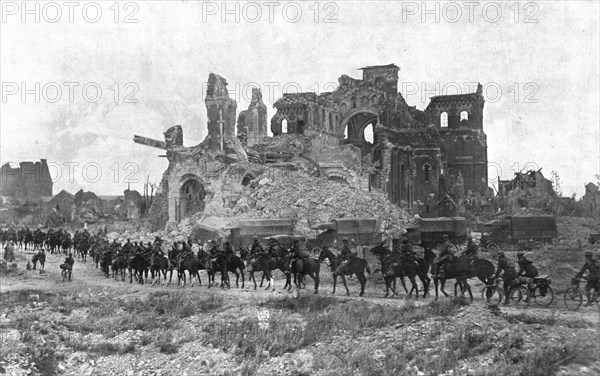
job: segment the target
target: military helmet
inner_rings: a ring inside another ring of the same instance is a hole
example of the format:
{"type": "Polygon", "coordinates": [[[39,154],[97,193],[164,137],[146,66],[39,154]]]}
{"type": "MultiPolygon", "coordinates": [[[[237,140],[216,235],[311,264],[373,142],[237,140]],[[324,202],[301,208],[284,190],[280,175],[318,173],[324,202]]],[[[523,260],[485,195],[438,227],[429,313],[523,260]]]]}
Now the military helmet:
{"type": "Polygon", "coordinates": [[[345,242],[349,240],[347,237],[345,237],[341,240],[345,242]]]}
{"type": "Polygon", "coordinates": [[[504,258],[505,256],[504,252],[498,252],[498,258],[504,258]]]}
{"type": "Polygon", "coordinates": [[[585,256],[587,257],[588,256],[592,256],[594,255],[592,251],[589,250],[585,252],[585,256]]]}
{"type": "Polygon", "coordinates": [[[446,234],[443,234],[442,237],[442,239],[447,239],[450,237],[446,234]]]}
{"type": "Polygon", "coordinates": [[[524,255],[524,253],[520,251],[520,252],[517,253],[517,257],[523,257],[524,255]]]}
{"type": "Polygon", "coordinates": [[[253,237],[254,240],[258,240],[258,238],[256,235],[254,236],[253,237]]]}

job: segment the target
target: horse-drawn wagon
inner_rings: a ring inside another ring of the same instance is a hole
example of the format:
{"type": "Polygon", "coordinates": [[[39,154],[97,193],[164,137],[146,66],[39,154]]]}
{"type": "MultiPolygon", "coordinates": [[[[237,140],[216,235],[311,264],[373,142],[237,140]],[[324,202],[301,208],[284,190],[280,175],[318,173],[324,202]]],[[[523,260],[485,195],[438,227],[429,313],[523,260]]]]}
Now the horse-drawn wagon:
{"type": "Polygon", "coordinates": [[[546,216],[508,216],[502,219],[492,221],[485,224],[483,233],[481,239],[482,246],[493,252],[503,249],[508,249],[512,248],[521,249],[535,249],[540,248],[546,243],[551,243],[557,236],[557,232],[556,217],[548,215],[546,216]]]}

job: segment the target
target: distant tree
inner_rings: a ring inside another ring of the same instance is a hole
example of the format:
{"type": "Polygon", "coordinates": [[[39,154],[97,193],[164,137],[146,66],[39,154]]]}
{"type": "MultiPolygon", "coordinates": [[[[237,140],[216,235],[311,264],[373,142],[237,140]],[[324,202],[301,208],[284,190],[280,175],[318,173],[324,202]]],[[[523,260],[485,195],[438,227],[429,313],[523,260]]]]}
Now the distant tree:
{"type": "Polygon", "coordinates": [[[551,181],[554,189],[556,193],[557,197],[562,197],[563,193],[562,188],[562,181],[557,171],[553,170],[551,172],[551,181]]]}
{"type": "Polygon", "coordinates": [[[144,186],[142,201],[140,209],[141,215],[146,214],[149,210],[154,200],[154,194],[157,187],[157,182],[151,182],[148,174],[145,181],[144,186]]]}

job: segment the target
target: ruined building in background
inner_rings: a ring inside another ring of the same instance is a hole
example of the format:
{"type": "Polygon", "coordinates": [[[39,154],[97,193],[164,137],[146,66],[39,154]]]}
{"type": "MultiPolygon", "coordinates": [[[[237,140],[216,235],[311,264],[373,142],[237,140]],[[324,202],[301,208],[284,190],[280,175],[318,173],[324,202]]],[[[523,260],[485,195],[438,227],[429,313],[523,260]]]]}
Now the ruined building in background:
{"type": "Polygon", "coordinates": [[[512,180],[499,180],[498,195],[500,209],[508,214],[512,214],[517,212],[524,208],[535,209],[548,213],[552,213],[556,210],[557,196],[551,181],[545,178],[540,169],[516,173],[512,180]]]}
{"type": "Polygon", "coordinates": [[[38,162],[21,162],[18,167],[13,168],[7,163],[0,168],[0,196],[16,198],[22,202],[29,199],[37,202],[41,202],[42,198],[48,198],[52,197],[53,184],[52,180],[46,159],[42,159],[38,162]]]}
{"type": "Polygon", "coordinates": [[[487,194],[487,144],[483,126],[483,98],[480,84],[474,93],[433,97],[424,112],[408,105],[398,90],[398,66],[392,64],[362,68],[363,79],[355,79],[343,74],[339,79],[339,87],[334,91],[321,94],[311,93],[285,94],[273,104],[277,111],[270,123],[271,137],[267,137],[266,109],[259,89],[253,89],[250,107],[238,115],[236,135],[236,102],[228,95],[226,79],[216,74],[210,73],[205,99],[208,134],[201,144],[190,147],[184,147],[182,126],[175,126],[164,132],[165,142],[138,136],[134,137],[134,142],[165,150],[170,164],[163,176],[153,213],[167,213],[165,220],[176,222],[194,213],[219,208],[235,208],[245,186],[253,179],[272,168],[303,170],[310,174],[345,183],[357,189],[384,191],[392,202],[425,216],[454,215],[460,210],[461,202],[467,193],[487,194]],[[366,133],[372,133],[372,139],[367,140],[366,133]]]}
{"type": "Polygon", "coordinates": [[[341,155],[337,163],[331,163],[330,157],[338,145],[354,145],[357,159],[367,167],[363,171],[363,186],[378,188],[386,192],[392,202],[408,207],[424,215],[452,214],[460,197],[471,191],[484,195],[488,189],[487,170],[487,142],[483,127],[483,114],[484,100],[480,84],[474,93],[433,97],[424,112],[408,105],[398,90],[398,66],[391,65],[364,67],[362,79],[355,79],[343,74],[339,79],[339,86],[335,91],[317,95],[313,93],[286,94],[274,104],[278,111],[271,121],[271,130],[275,136],[292,133],[308,138],[307,144],[325,175],[331,173],[333,178],[345,177],[348,181],[353,178],[353,164],[341,155]],[[367,128],[373,135],[373,140],[367,140],[365,136],[367,128]]]}

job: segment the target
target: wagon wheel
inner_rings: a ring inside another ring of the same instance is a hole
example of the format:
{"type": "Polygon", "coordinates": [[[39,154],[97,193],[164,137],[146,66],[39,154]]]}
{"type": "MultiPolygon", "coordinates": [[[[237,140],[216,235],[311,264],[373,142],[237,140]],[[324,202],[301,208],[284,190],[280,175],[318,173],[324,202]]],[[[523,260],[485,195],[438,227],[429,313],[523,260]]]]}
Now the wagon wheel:
{"type": "Polygon", "coordinates": [[[544,247],[544,242],[539,240],[533,242],[533,248],[536,249],[540,249],[544,247]]]}

